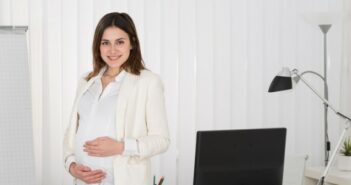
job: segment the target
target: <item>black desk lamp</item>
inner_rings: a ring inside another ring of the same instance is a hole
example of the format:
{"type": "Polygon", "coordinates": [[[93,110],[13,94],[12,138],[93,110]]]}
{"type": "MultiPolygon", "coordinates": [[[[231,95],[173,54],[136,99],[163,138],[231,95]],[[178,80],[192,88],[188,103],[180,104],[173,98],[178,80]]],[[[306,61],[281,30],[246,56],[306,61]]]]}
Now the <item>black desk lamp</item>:
{"type": "Polygon", "coordinates": [[[326,167],[323,173],[318,182],[318,185],[324,185],[324,181],[326,176],[327,176],[329,169],[333,162],[335,158],[337,152],[344,138],[346,131],[350,128],[351,124],[351,119],[338,111],[323,97],[311,86],[306,82],[302,75],[308,73],[312,73],[317,75],[323,79],[323,77],[317,73],[312,71],[307,71],[300,74],[297,69],[295,69],[291,71],[287,68],[283,68],[283,70],[275,77],[270,85],[268,92],[273,92],[287,90],[292,88],[293,81],[297,83],[300,80],[310,89],[322,100],[326,107],[328,107],[332,110],[333,110],[335,114],[344,119],[345,119],[345,123],[346,125],[344,129],[339,138],[338,142],[326,167]]]}
{"type": "MultiPolygon", "coordinates": [[[[288,68],[283,68],[281,72],[274,78],[269,88],[268,92],[273,92],[287,90],[292,89],[293,81],[297,84],[298,83],[300,79],[297,74],[297,70],[290,71],[288,68]]],[[[325,152],[324,159],[325,163],[323,164],[326,166],[328,162],[329,158],[330,144],[328,133],[328,107],[325,103],[324,106],[324,154],[325,152]]],[[[324,83],[324,95],[323,99],[328,102],[328,87],[326,78],[322,76],[322,75],[316,72],[312,71],[306,71],[301,73],[299,76],[302,76],[306,74],[312,74],[318,76],[324,83]]],[[[312,87],[307,84],[306,85],[310,88],[312,87]]],[[[318,96],[322,97],[317,93],[318,96]]]]}

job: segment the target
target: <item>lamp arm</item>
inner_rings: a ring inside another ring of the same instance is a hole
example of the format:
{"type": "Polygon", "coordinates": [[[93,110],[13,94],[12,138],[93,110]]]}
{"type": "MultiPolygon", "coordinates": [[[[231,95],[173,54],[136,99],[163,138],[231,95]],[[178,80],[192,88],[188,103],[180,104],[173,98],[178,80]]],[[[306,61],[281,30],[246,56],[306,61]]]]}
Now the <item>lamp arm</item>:
{"type": "MultiPolygon", "coordinates": [[[[328,98],[328,85],[325,78],[320,74],[314,71],[305,71],[300,74],[298,74],[298,70],[296,69],[295,69],[291,72],[297,76],[294,78],[293,79],[297,84],[299,80],[300,80],[303,75],[308,74],[313,74],[317,76],[324,82],[325,90],[325,94],[324,99],[327,100],[328,98]]],[[[306,84],[306,81],[303,82],[306,84]]]]}
{"type": "Polygon", "coordinates": [[[335,109],[334,106],[333,106],[322,96],[310,85],[307,82],[298,72],[297,70],[292,70],[293,74],[297,76],[307,87],[311,89],[314,93],[315,94],[322,100],[325,105],[326,105],[338,115],[347,119],[351,121],[351,119],[345,116],[335,109]]]}
{"type": "Polygon", "coordinates": [[[305,85],[311,89],[323,102],[326,105],[332,110],[339,116],[349,121],[351,121],[351,118],[350,118],[338,111],[324,98],[310,85],[308,84],[302,76],[297,73],[294,74],[297,75],[305,85]]]}
{"type": "Polygon", "coordinates": [[[325,82],[325,78],[320,74],[314,71],[305,71],[301,73],[300,76],[302,76],[306,74],[311,73],[317,75],[319,77],[325,82]]]}
{"type": "MultiPolygon", "coordinates": [[[[328,85],[326,81],[326,78],[325,78],[320,74],[314,71],[305,71],[300,74],[301,77],[306,74],[313,74],[317,76],[324,82],[325,90],[325,94],[324,98],[327,99],[328,99],[328,85]]],[[[299,82],[297,81],[301,78],[297,75],[298,70],[297,72],[297,69],[295,69],[293,70],[293,74],[294,74],[298,76],[296,80],[295,78],[295,82],[299,82]]]]}

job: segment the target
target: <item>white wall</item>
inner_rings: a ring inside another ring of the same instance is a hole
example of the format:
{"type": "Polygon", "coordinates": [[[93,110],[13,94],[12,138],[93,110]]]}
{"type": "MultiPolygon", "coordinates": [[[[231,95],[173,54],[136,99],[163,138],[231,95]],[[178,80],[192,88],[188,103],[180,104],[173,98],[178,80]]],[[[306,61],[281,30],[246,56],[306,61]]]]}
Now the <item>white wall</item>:
{"type": "Polygon", "coordinates": [[[0,25],[28,25],[29,20],[28,17],[29,5],[29,1],[27,0],[1,0],[0,3],[0,25]]]}
{"type": "MultiPolygon", "coordinates": [[[[351,4],[346,0],[183,0],[176,1],[168,0],[99,0],[80,0],[76,1],[64,0],[27,0],[17,4],[11,12],[6,7],[10,0],[0,0],[0,24],[9,24],[9,14],[18,15],[25,14],[18,23],[29,23],[30,51],[32,63],[34,127],[38,181],[42,184],[70,184],[70,177],[63,169],[61,154],[61,144],[74,96],[77,78],[84,72],[91,69],[91,45],[94,28],[101,16],[110,11],[125,11],[133,17],[139,33],[144,59],[148,68],[161,75],[165,85],[166,102],[172,141],[169,151],[154,160],[154,174],[166,176],[166,184],[175,185],[192,184],[195,137],[196,130],[211,129],[227,129],[283,126],[288,128],[287,153],[309,153],[313,165],[321,165],[323,156],[322,142],[323,136],[322,104],[303,84],[299,84],[294,91],[280,93],[268,94],[267,90],[271,80],[283,66],[305,70],[312,70],[322,73],[323,61],[322,35],[319,29],[305,21],[302,15],[307,12],[324,11],[351,11],[351,4]],[[23,6],[28,8],[18,14],[17,8],[22,10],[23,6]]],[[[345,113],[351,114],[350,83],[350,23],[339,20],[328,33],[329,56],[328,69],[329,97],[335,107],[341,107],[345,113]]],[[[330,136],[334,145],[341,126],[334,113],[329,113],[330,136]]],[[[322,84],[319,79],[312,76],[305,77],[322,93],[322,84]]]]}

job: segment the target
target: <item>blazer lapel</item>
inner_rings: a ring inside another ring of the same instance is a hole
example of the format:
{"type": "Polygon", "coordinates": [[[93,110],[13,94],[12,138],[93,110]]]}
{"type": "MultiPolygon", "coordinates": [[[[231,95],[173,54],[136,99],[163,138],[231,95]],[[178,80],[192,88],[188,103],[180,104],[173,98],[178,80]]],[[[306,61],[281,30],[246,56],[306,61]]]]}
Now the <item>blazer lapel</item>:
{"type": "Polygon", "coordinates": [[[125,78],[122,83],[118,97],[117,103],[116,122],[116,126],[117,140],[122,140],[125,136],[125,120],[126,108],[128,101],[128,99],[132,93],[131,93],[135,87],[136,83],[138,79],[138,76],[127,72],[125,78]]]}
{"type": "Polygon", "coordinates": [[[80,98],[84,93],[85,92],[86,92],[91,85],[95,80],[97,77],[98,76],[96,76],[92,78],[84,84],[84,86],[80,88],[78,96],[79,98],[77,99],[81,99],[80,98]]]}
{"type": "MultiPolygon", "coordinates": [[[[78,97],[76,101],[78,102],[81,97],[84,93],[85,92],[86,92],[91,85],[96,79],[97,78],[103,74],[103,72],[107,69],[106,65],[105,67],[101,68],[98,75],[97,75],[93,77],[89,80],[88,81],[84,81],[84,83],[83,84],[78,86],[78,92],[77,97],[78,97]]],[[[75,104],[77,104],[76,102],[75,104]]]]}

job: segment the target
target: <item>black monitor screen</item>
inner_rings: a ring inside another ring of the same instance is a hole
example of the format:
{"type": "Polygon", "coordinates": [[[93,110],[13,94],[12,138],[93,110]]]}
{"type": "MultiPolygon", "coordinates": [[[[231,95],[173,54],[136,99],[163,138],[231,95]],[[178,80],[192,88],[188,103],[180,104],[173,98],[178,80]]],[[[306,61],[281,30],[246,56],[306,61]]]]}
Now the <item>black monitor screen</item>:
{"type": "Polygon", "coordinates": [[[286,133],[286,128],[271,128],[267,129],[253,129],[239,130],[205,131],[198,131],[197,134],[194,179],[194,185],[282,185],[284,164],[286,133]]]}

